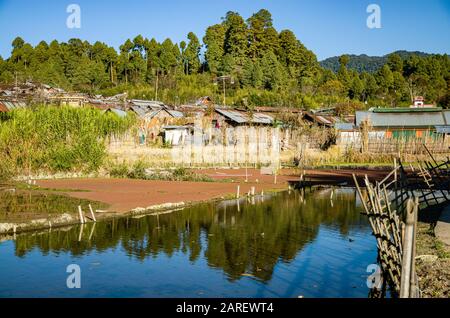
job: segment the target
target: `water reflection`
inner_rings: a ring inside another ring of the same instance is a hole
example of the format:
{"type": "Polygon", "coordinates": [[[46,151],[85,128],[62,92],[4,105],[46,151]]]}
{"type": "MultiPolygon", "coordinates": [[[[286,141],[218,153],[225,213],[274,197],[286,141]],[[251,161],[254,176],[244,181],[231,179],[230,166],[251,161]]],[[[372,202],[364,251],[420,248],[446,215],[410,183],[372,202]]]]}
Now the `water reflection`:
{"type": "Polygon", "coordinates": [[[107,207],[107,205],[102,203],[81,199],[74,198],[63,194],[54,193],[50,191],[40,191],[34,190],[32,191],[11,189],[10,191],[0,191],[0,222],[22,222],[30,219],[31,217],[33,219],[57,216],[67,212],[76,212],[78,205],[85,206],[91,204],[94,209],[103,209],[107,207]]]}
{"type": "Polygon", "coordinates": [[[140,217],[117,219],[60,230],[47,231],[42,233],[19,235],[14,243],[15,256],[23,258],[37,248],[43,255],[69,254],[77,259],[94,251],[98,255],[120,248],[128,258],[143,263],[150,259],[156,259],[163,255],[169,258],[181,252],[193,264],[204,259],[209,267],[223,271],[228,282],[235,282],[246,276],[253,277],[259,282],[266,283],[272,279],[277,264],[291,264],[307,245],[319,240],[319,233],[323,232],[321,242],[325,239],[330,241],[320,251],[325,259],[328,253],[334,253],[331,239],[336,237],[344,242],[348,241],[350,233],[363,233],[365,241],[376,244],[369,239],[370,231],[365,217],[360,214],[361,210],[355,203],[355,192],[350,189],[326,189],[312,192],[293,191],[273,196],[257,197],[254,204],[246,199],[241,200],[238,205],[235,200],[214,204],[205,204],[172,213],[140,217]]]}

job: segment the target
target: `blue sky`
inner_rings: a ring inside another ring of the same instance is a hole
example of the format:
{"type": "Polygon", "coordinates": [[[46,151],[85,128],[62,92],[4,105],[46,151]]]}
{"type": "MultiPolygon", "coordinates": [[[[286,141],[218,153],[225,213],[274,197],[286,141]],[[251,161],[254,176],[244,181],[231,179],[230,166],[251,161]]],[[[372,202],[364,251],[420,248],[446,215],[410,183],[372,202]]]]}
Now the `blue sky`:
{"type": "Polygon", "coordinates": [[[12,0],[0,0],[0,55],[5,58],[10,56],[12,40],[17,36],[34,45],[43,40],[50,41],[54,39],[65,41],[74,37],[93,42],[99,40],[117,48],[128,38],[133,38],[138,34],[161,41],[167,37],[177,42],[183,40],[188,32],[193,30],[201,39],[207,26],[220,22],[227,11],[238,11],[245,19],[263,7],[272,12],[276,29],[292,29],[299,39],[321,59],[346,53],[355,54],[383,55],[399,49],[423,51],[433,53],[450,53],[450,0],[297,0],[180,0],[148,1],[84,0],[42,0],[38,1],[12,0]],[[381,7],[382,29],[370,29],[365,25],[368,15],[366,7],[373,2],[381,7]],[[73,3],[79,4],[81,8],[81,29],[70,29],[66,28],[67,6],[73,3]]]}

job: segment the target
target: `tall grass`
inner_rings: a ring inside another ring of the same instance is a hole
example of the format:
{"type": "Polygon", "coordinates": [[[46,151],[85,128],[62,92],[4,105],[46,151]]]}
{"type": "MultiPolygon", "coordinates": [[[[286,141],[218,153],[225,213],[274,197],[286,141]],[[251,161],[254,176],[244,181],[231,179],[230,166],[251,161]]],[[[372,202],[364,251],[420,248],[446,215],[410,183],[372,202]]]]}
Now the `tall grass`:
{"type": "Polygon", "coordinates": [[[44,106],[37,106],[32,109],[28,108],[14,110],[0,115],[0,179],[5,179],[18,175],[31,174],[37,172],[93,172],[101,166],[106,156],[105,139],[110,136],[124,133],[134,124],[135,118],[131,114],[122,119],[114,113],[103,113],[99,110],[94,108],[74,108],[67,106],[60,107],[44,106]]]}

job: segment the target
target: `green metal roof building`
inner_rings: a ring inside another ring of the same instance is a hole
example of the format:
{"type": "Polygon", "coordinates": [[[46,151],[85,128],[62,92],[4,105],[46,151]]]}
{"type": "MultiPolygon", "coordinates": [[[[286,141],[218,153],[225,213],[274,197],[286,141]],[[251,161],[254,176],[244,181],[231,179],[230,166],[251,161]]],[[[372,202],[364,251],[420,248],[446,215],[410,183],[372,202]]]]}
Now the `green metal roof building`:
{"type": "Polygon", "coordinates": [[[443,134],[447,134],[450,130],[450,110],[445,110],[441,108],[434,107],[432,108],[374,108],[367,111],[357,111],[355,120],[357,128],[361,126],[364,122],[368,123],[372,131],[384,131],[388,133],[386,137],[418,137],[443,134]]]}

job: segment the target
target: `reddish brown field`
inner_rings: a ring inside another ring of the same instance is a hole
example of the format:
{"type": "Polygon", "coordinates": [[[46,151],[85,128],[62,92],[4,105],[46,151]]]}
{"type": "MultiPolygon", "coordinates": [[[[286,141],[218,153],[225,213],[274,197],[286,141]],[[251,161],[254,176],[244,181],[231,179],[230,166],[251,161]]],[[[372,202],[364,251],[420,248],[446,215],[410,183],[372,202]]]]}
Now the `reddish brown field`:
{"type": "Polygon", "coordinates": [[[274,184],[274,176],[262,176],[254,173],[249,173],[248,183],[244,183],[245,177],[239,177],[241,171],[229,170],[226,177],[222,175],[218,176],[217,179],[234,179],[234,182],[192,182],[158,181],[120,179],[76,179],[44,180],[36,182],[38,185],[47,188],[63,190],[83,190],[88,192],[67,192],[67,194],[73,197],[103,202],[110,205],[110,210],[117,212],[127,212],[138,207],[148,207],[154,205],[166,203],[191,202],[197,202],[215,199],[235,194],[238,183],[240,186],[240,191],[241,195],[248,192],[254,186],[257,192],[266,191],[273,189],[286,189],[288,177],[284,176],[277,177],[277,184],[274,184]]]}
{"type": "MultiPolygon", "coordinates": [[[[197,173],[207,175],[221,182],[191,182],[157,181],[121,179],[77,179],[43,180],[36,182],[41,187],[61,190],[68,189],[67,194],[77,198],[103,202],[109,204],[111,211],[120,212],[126,212],[139,207],[147,207],[164,203],[197,202],[220,198],[235,194],[239,184],[241,196],[246,193],[254,186],[257,192],[273,190],[287,189],[289,181],[299,180],[299,175],[292,170],[283,170],[277,178],[277,184],[275,184],[274,176],[268,175],[261,175],[260,170],[254,169],[231,169],[209,169],[207,170],[196,170],[197,173]],[[73,192],[73,190],[83,190],[86,192],[73,192]],[[247,172],[248,182],[245,182],[247,172]]],[[[352,174],[356,170],[315,170],[306,172],[307,178],[315,184],[338,184],[344,182],[352,185],[352,174]]],[[[386,173],[382,171],[358,171],[357,174],[362,177],[366,172],[375,178],[382,178],[386,173]]]]}

